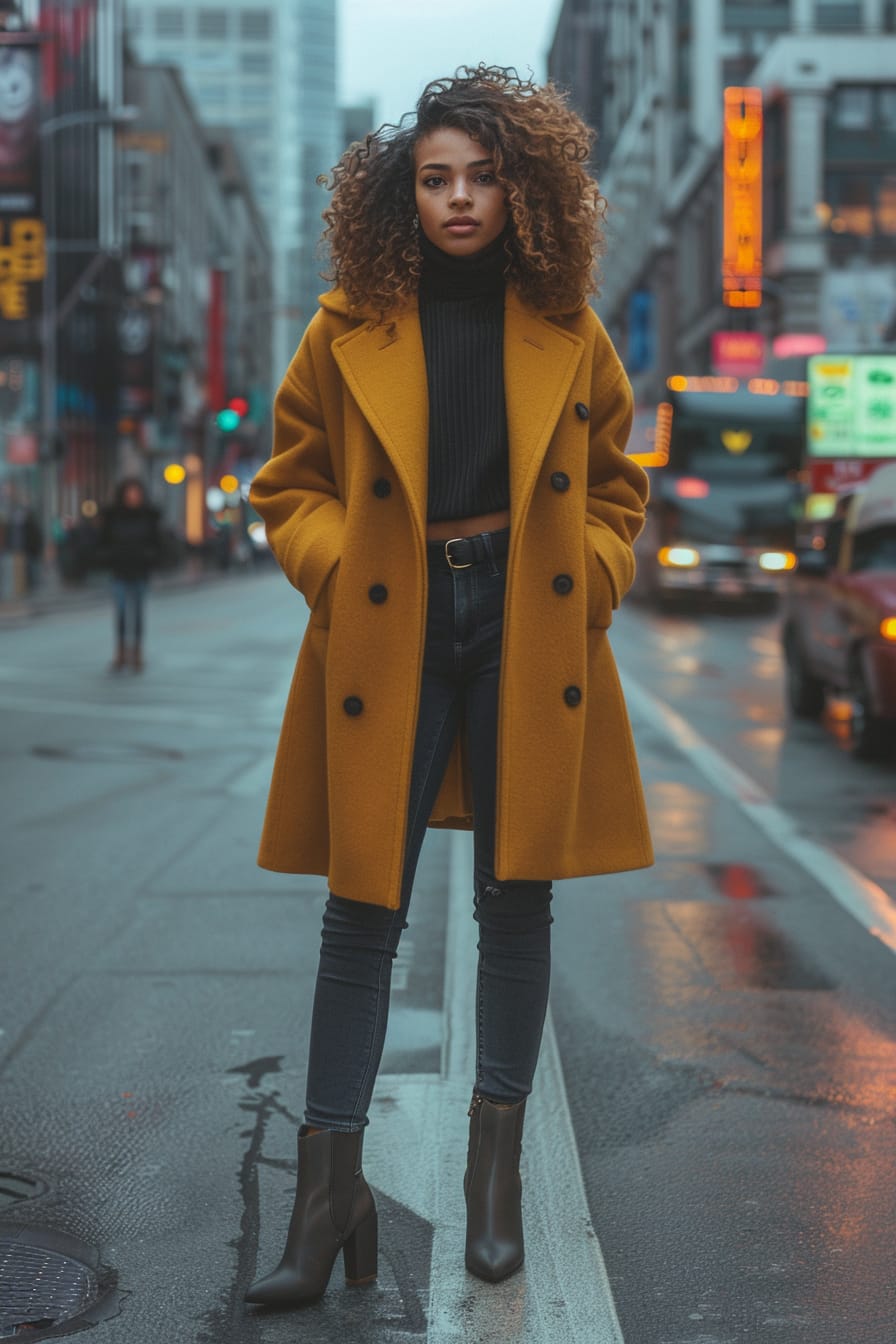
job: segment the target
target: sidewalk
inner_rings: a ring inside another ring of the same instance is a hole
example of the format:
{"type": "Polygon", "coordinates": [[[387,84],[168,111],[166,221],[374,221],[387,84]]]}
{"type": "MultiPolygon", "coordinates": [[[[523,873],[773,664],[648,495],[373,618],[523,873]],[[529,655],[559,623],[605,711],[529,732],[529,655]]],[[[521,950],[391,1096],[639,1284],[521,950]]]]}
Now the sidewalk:
{"type": "MultiPolygon", "coordinates": [[[[95,607],[111,602],[109,576],[104,573],[91,574],[84,582],[75,584],[64,583],[55,571],[44,576],[38,588],[23,599],[0,600],[0,629],[21,625],[43,616],[95,607]]],[[[155,575],[151,581],[151,591],[154,596],[171,592],[179,592],[206,584],[235,579],[260,572],[258,565],[231,565],[227,570],[203,566],[201,562],[188,560],[174,571],[155,575]]]]}

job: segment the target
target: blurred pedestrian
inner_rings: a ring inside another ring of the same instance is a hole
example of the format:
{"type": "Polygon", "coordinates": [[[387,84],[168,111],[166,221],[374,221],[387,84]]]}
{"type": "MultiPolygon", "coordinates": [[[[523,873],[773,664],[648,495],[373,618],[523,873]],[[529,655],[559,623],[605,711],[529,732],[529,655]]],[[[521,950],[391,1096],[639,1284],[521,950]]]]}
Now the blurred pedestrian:
{"type": "Polygon", "coordinates": [[[127,477],[116,488],[114,502],[102,512],[98,548],[98,564],[111,570],[114,605],[116,649],[110,670],[117,672],[129,668],[138,672],[143,669],[143,643],[146,596],[150,574],[160,564],[162,547],[159,510],[148,502],[143,484],[137,477],[127,477]]]}
{"type": "Polygon", "coordinates": [[[6,506],[0,522],[0,597],[18,599],[26,597],[37,585],[43,546],[43,532],[30,504],[13,486],[6,486],[6,506]]]}
{"type": "Polygon", "coordinates": [[[652,856],[629,724],[605,630],[635,571],[632,544],[643,524],[647,477],[624,453],[632,416],[631,388],[613,346],[590,306],[604,201],[586,168],[593,136],[553,86],[538,87],[507,69],[479,66],[426,86],[412,125],[385,127],[347,151],[334,170],[326,233],[337,286],[324,296],[277,394],[274,451],[250,493],[276,557],[311,609],[277,755],[258,862],[277,871],[326,873],[329,885],[312,1019],[304,1122],[298,1133],[298,1184],[286,1248],[276,1271],[249,1288],[248,1302],[294,1304],[322,1294],[340,1248],[349,1282],[365,1282],[377,1273],[377,1210],[361,1170],[362,1137],[385,1036],[391,972],[427,824],[475,829],[473,904],[479,931],[476,1064],[466,1176],[466,1267],[481,1278],[497,1282],[523,1263],[519,1151],[548,1000],[552,879],[647,866],[652,856]]]}

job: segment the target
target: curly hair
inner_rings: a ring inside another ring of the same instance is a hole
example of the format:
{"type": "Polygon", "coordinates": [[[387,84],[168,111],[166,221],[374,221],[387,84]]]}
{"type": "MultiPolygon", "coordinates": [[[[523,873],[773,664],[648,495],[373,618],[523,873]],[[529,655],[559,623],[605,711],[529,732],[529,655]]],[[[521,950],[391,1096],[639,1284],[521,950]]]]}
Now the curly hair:
{"type": "Polygon", "coordinates": [[[417,103],[414,122],[385,125],[348,148],[330,174],[317,179],[332,192],[322,241],[328,248],[333,272],[327,278],[343,288],[353,310],[382,319],[414,299],[421,271],[421,256],[415,219],[415,146],[419,140],[440,127],[458,128],[486,147],[495,160],[496,177],[505,192],[509,218],[506,276],[527,303],[544,312],[576,312],[597,289],[596,261],[603,249],[602,224],[606,203],[587,167],[594,135],[551,82],[540,87],[511,68],[482,65],[460,67],[453,76],[428,83],[417,103]]]}

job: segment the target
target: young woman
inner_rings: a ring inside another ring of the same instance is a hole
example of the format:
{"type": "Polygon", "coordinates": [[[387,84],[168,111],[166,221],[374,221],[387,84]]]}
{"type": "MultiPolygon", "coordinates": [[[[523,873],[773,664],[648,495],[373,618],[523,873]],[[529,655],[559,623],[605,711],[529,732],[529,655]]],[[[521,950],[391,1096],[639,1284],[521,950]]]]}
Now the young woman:
{"type": "Polygon", "coordinates": [[[128,668],[136,672],[143,670],[143,642],[146,595],[150,574],[161,563],[162,541],[159,511],[148,502],[143,484],[138,477],[129,477],[118,483],[113,503],[102,513],[98,550],[100,564],[111,569],[115,619],[116,652],[109,669],[116,673],[128,668]]]}
{"type": "Polygon", "coordinates": [[[466,1265],[478,1277],[496,1282],[520,1267],[523,1255],[519,1161],[524,1109],[535,1071],[548,995],[551,879],[647,866],[652,858],[633,746],[605,630],[633,575],[632,544],[642,525],[647,479],[623,454],[633,409],[630,387],[615,351],[590,306],[603,199],[585,167],[592,136],[558,91],[519,79],[514,72],[480,65],[426,87],[411,125],[383,129],[347,151],[334,171],[327,233],[338,287],[325,294],[277,395],[274,454],[254,481],[252,496],[280,565],[312,608],[277,753],[259,862],[276,871],[325,873],[329,882],[312,1024],[304,1124],[298,1134],[298,1189],[284,1256],[273,1274],[251,1286],[247,1301],[277,1305],[310,1300],[323,1292],[340,1248],[350,1283],[376,1275],[377,1227],[374,1200],[361,1171],[362,1138],[386,1031],[391,966],[405,921],[426,824],[472,828],[475,836],[474,915],[480,927],[476,1062],[465,1189],[467,1208],[466,1265]]]}

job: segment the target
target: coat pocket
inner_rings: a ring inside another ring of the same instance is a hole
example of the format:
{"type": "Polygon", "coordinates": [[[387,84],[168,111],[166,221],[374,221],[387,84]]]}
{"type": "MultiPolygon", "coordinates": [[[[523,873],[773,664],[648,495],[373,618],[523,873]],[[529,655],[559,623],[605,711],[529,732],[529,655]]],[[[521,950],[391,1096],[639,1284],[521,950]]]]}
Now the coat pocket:
{"type": "Polygon", "coordinates": [[[586,536],[585,545],[585,558],[587,582],[587,596],[588,628],[607,629],[611,625],[614,608],[618,605],[615,587],[611,576],[586,536]]]}
{"type": "Polygon", "coordinates": [[[340,562],[338,560],[329,573],[321,588],[317,598],[311,609],[309,624],[317,628],[328,629],[331,623],[333,604],[340,562]]]}

